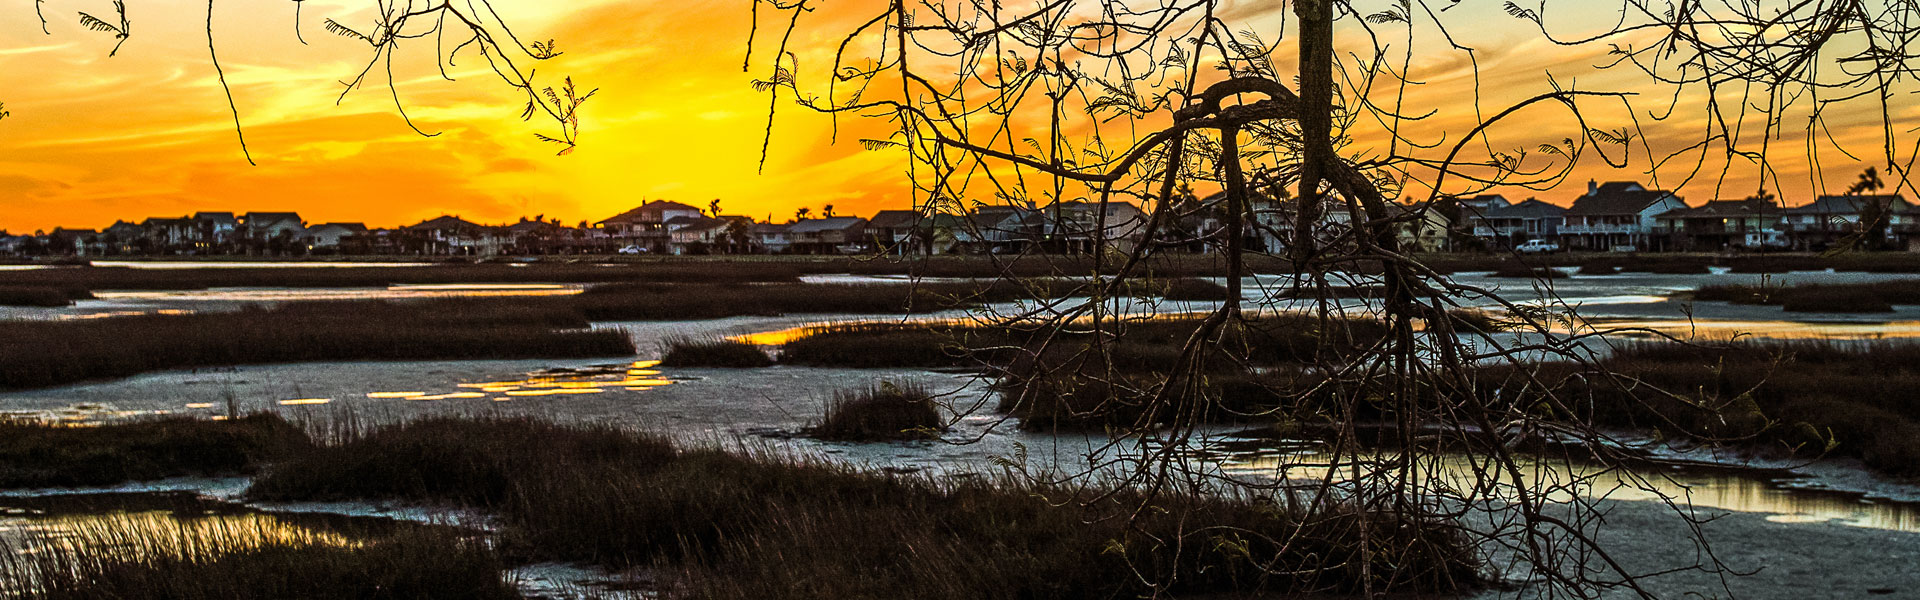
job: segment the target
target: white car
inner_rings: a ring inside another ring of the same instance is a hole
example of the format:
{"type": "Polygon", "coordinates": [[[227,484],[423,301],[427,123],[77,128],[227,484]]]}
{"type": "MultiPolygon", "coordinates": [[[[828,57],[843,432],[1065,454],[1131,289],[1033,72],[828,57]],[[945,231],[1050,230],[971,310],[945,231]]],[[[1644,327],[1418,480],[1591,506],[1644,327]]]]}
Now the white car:
{"type": "Polygon", "coordinates": [[[1561,247],[1557,244],[1543,240],[1536,239],[1530,240],[1514,248],[1517,252],[1525,254],[1552,253],[1560,251],[1561,247]]]}
{"type": "Polygon", "coordinates": [[[645,251],[640,247],[636,245],[628,245],[617,250],[618,253],[624,255],[634,255],[641,254],[645,251]]]}

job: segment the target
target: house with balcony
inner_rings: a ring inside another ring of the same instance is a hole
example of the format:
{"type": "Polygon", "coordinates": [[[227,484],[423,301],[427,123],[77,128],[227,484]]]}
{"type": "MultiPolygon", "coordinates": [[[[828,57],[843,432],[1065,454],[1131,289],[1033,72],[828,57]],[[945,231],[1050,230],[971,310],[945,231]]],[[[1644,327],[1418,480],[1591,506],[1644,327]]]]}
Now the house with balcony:
{"type": "Polygon", "coordinates": [[[703,213],[701,209],[677,202],[656,200],[645,202],[640,206],[595,224],[619,244],[638,247],[654,253],[665,253],[671,250],[672,236],[666,222],[683,217],[702,217],[703,213]]]}
{"type": "Polygon", "coordinates": [[[1819,197],[1809,204],[1784,210],[1792,246],[1804,250],[1825,250],[1844,238],[1860,233],[1877,214],[1887,214],[1887,225],[1883,238],[1874,242],[1885,247],[1905,248],[1920,240],[1920,208],[1898,195],[1836,195],[1819,197]]]}
{"type": "Polygon", "coordinates": [[[902,255],[918,252],[923,248],[921,232],[923,231],[922,221],[930,218],[915,210],[882,210],[869,219],[867,230],[877,249],[889,254],[902,255]]]}
{"type": "Polygon", "coordinates": [[[1563,215],[1564,221],[1559,230],[1561,245],[1567,249],[1597,251],[1656,251],[1665,249],[1667,239],[1657,232],[1657,215],[1687,207],[1684,201],[1670,192],[1662,190],[1649,190],[1634,182],[1610,182],[1598,185],[1590,181],[1588,193],[1576,199],[1573,204],[1563,215]]]}
{"type": "Polygon", "coordinates": [[[760,251],[772,254],[783,254],[788,252],[792,249],[793,241],[790,231],[792,224],[768,223],[756,224],[751,230],[754,241],[760,251]]]}
{"type": "Polygon", "coordinates": [[[370,231],[363,223],[327,223],[310,226],[303,232],[301,239],[307,246],[308,251],[329,252],[339,252],[345,241],[356,236],[366,236],[370,231]]]}
{"type": "Polygon", "coordinates": [[[1770,199],[1752,199],[1710,201],[1702,206],[1678,209],[1656,216],[1656,232],[1667,237],[1666,248],[1677,251],[1716,251],[1738,249],[1780,249],[1790,246],[1786,217],[1783,208],[1770,199]]]}
{"type": "Polygon", "coordinates": [[[1485,241],[1487,249],[1511,249],[1532,239],[1557,240],[1568,209],[1531,198],[1516,204],[1507,204],[1502,197],[1499,203],[1489,203],[1476,208],[1463,202],[1461,212],[1467,222],[1466,227],[1471,235],[1485,241]]]}
{"type": "Polygon", "coordinates": [[[510,240],[496,228],[474,223],[453,215],[443,215],[402,229],[412,240],[421,254],[439,255],[490,256],[500,254],[509,244],[510,240]]]}
{"type": "Polygon", "coordinates": [[[790,250],[797,253],[810,254],[835,254],[853,251],[864,247],[867,241],[866,227],[868,220],[857,217],[831,217],[796,221],[788,226],[788,236],[791,241],[790,250]]]}
{"type": "Polygon", "coordinates": [[[754,221],[748,216],[724,215],[719,217],[696,216],[692,217],[681,216],[671,219],[666,223],[671,240],[671,253],[677,255],[723,253],[743,253],[748,251],[752,245],[751,235],[740,232],[752,232],[754,221]]]}

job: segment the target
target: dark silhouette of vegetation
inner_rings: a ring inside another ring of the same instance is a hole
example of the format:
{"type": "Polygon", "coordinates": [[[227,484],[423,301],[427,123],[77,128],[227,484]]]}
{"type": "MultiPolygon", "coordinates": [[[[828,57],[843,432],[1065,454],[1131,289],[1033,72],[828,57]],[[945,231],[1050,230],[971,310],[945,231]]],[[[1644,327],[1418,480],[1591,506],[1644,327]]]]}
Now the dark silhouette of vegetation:
{"type": "Polygon", "coordinates": [[[65,289],[49,287],[9,287],[0,287],[0,306],[57,307],[71,306],[75,300],[94,298],[91,293],[82,289],[65,289]]]}
{"type": "Polygon", "coordinates": [[[299,428],[273,415],[254,415],[228,421],[212,421],[189,418],[164,418],[94,426],[77,426],[64,423],[22,420],[0,420],[0,488],[24,488],[101,486],[174,477],[245,474],[256,472],[268,462],[285,458],[309,448],[309,437],[299,428]]]}
{"type": "Polygon", "coordinates": [[[1920,305],[1920,280],[1908,281],[1888,281],[1852,284],[1813,284],[1789,286],[1763,284],[1749,285],[1714,285],[1704,286],[1694,292],[1693,299],[1703,301],[1723,301],[1739,304],[1778,305],[1788,312],[1822,312],[1845,313],[1891,312],[1894,305],[1920,305]]]}
{"type": "Polygon", "coordinates": [[[839,391],[829,403],[820,423],[807,428],[806,434],[812,437],[836,441],[880,441],[936,438],[947,427],[933,394],[922,386],[883,382],[874,386],[856,391],[839,391]]]}
{"type": "Polygon", "coordinates": [[[684,337],[675,337],[664,341],[661,365],[667,367],[697,367],[752,368],[771,366],[774,362],[761,347],[744,342],[715,338],[711,339],[684,337]]]}
{"type": "Polygon", "coordinates": [[[349,302],[296,303],[269,309],[250,308],[235,312],[185,315],[154,315],[70,321],[0,323],[0,387],[0,389],[41,387],[176,368],[311,361],[548,358],[626,356],[635,353],[631,342],[622,331],[587,331],[588,322],[575,311],[479,301],[440,301],[419,303],[349,302]]]}
{"type": "Polygon", "coordinates": [[[998,478],[940,478],[904,475],[775,455],[745,455],[712,450],[677,450],[661,441],[596,427],[562,427],[531,420],[466,421],[437,419],[365,432],[272,470],[250,492],[255,498],[283,500],[354,498],[468,503],[500,513],[502,549],[521,560],[572,560],[612,566],[666,565],[677,588],[697,597],[769,596],[804,598],[878,597],[947,598],[1009,597],[1106,598],[1152,590],[1130,572],[1175,572],[1178,576],[1165,593],[1346,592],[1364,588],[1440,592],[1477,586],[1472,554],[1461,539],[1431,533],[1433,524],[1422,518],[1343,505],[1303,506],[1270,495],[1167,493],[1148,496],[1130,489],[1058,487],[998,478]],[[1370,527],[1396,532],[1387,539],[1361,538],[1354,531],[1370,527]],[[1290,562],[1274,563],[1254,558],[1278,555],[1290,562]],[[1301,550],[1276,555],[1281,543],[1301,550]],[[792,580],[803,571],[814,584],[792,580]],[[1335,568],[1317,562],[1335,556],[1335,568]]]}
{"type": "Polygon", "coordinates": [[[319,600],[343,598],[386,600],[516,600],[523,597],[505,577],[503,560],[481,539],[456,532],[425,528],[405,528],[382,536],[363,536],[351,543],[317,533],[278,533],[240,525],[219,525],[183,520],[168,526],[137,526],[131,523],[94,526],[76,532],[71,540],[31,538],[24,542],[0,541],[0,579],[8,581],[14,597],[37,600],[87,600],[107,598],[216,598],[236,600],[319,600]]]}

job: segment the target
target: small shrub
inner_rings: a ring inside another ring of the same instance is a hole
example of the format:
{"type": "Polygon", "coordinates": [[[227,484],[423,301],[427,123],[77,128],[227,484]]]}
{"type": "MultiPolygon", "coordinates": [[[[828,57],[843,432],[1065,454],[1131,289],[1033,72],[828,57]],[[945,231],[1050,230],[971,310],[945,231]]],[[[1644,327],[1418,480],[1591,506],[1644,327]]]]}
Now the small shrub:
{"type": "Polygon", "coordinates": [[[821,423],[807,429],[807,435],[823,439],[841,441],[875,441],[935,438],[945,427],[944,420],[932,394],[923,387],[916,385],[899,385],[884,381],[877,386],[855,392],[838,392],[829,404],[821,423]]]}
{"type": "Polygon", "coordinates": [[[740,341],[721,339],[698,339],[683,337],[677,337],[666,341],[661,366],[673,367],[759,368],[774,365],[772,359],[758,346],[740,341]]]}

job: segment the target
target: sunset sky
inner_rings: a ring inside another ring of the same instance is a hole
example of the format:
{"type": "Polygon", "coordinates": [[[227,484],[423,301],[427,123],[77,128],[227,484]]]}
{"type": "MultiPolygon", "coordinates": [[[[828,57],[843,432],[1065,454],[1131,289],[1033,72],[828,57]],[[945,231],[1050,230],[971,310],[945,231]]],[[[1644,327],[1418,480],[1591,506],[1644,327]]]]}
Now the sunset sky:
{"type": "MultiPolygon", "coordinates": [[[[536,64],[541,85],[557,85],[563,75],[600,92],[583,109],[581,148],[567,157],[533,134],[553,134],[551,122],[519,120],[521,101],[467,52],[447,83],[433,66],[433,39],[409,41],[394,67],[401,100],[428,138],[412,132],[396,113],[382,74],[335,105],[341,86],[369,57],[365,44],[323,31],[322,18],[363,26],[371,15],[365,0],[308,0],[303,3],[302,43],[294,34],[293,2],[221,2],[213,27],[256,167],[243,158],[205,47],[205,5],[175,0],[131,0],[132,35],[114,58],[112,36],[81,28],[76,10],[104,17],[113,11],[106,0],[47,0],[50,35],[41,32],[32,1],[0,2],[0,102],[12,116],[0,121],[0,229],[24,232],[61,226],[99,228],[114,222],[203,211],[299,211],[309,222],[358,221],[374,226],[403,225],[446,213],[493,224],[528,216],[597,221],[653,198],[704,206],[718,198],[726,212],[784,219],[800,206],[858,214],[909,205],[902,153],[864,151],[856,139],[885,130],[886,123],[842,121],[837,144],[831,120],[782,104],[764,169],[759,164],[768,98],[748,85],[764,70],[742,71],[750,2],[500,1],[495,5],[525,40],[555,39],[566,56],[536,64]]],[[[1583,87],[1636,85],[1627,73],[1596,73],[1604,48],[1558,48],[1498,11],[1498,3],[1467,1],[1463,11],[1481,11],[1452,33],[1477,49],[1485,108],[1548,90],[1545,74],[1583,87]]],[[[1474,121],[1468,65],[1457,52],[1422,52],[1413,71],[1426,84],[1408,92],[1408,105],[1438,109],[1426,138],[1451,142],[1474,121]]],[[[1812,177],[1804,157],[1784,161],[1780,188],[1789,205],[1818,189],[1838,190],[1879,153],[1876,113],[1836,114],[1837,140],[1868,162],[1841,157],[1825,162],[1825,184],[1812,177]]],[[[804,62],[835,44],[857,17],[872,14],[874,2],[840,2],[804,16],[794,43],[804,62]]],[[[1722,179],[1718,166],[1679,191],[1691,201],[1746,194],[1758,186],[1757,169],[1736,164],[1722,179]]],[[[1645,155],[1626,170],[1611,170],[1595,161],[1542,199],[1565,204],[1592,178],[1652,180],[1645,155]]],[[[1677,148],[1704,129],[1697,118],[1645,124],[1655,146],[1677,148]]],[[[1253,26],[1276,23],[1284,4],[1268,1],[1238,7],[1233,16],[1253,26]]],[[[1778,143],[1799,156],[1805,143],[1791,134],[1778,143]]],[[[1662,168],[1661,183],[1683,179],[1688,169],[1662,168]]],[[[1522,120],[1514,122],[1515,145],[1531,143],[1522,120]]],[[[1920,113],[1908,106],[1895,118],[1910,121],[1920,113]]]]}

